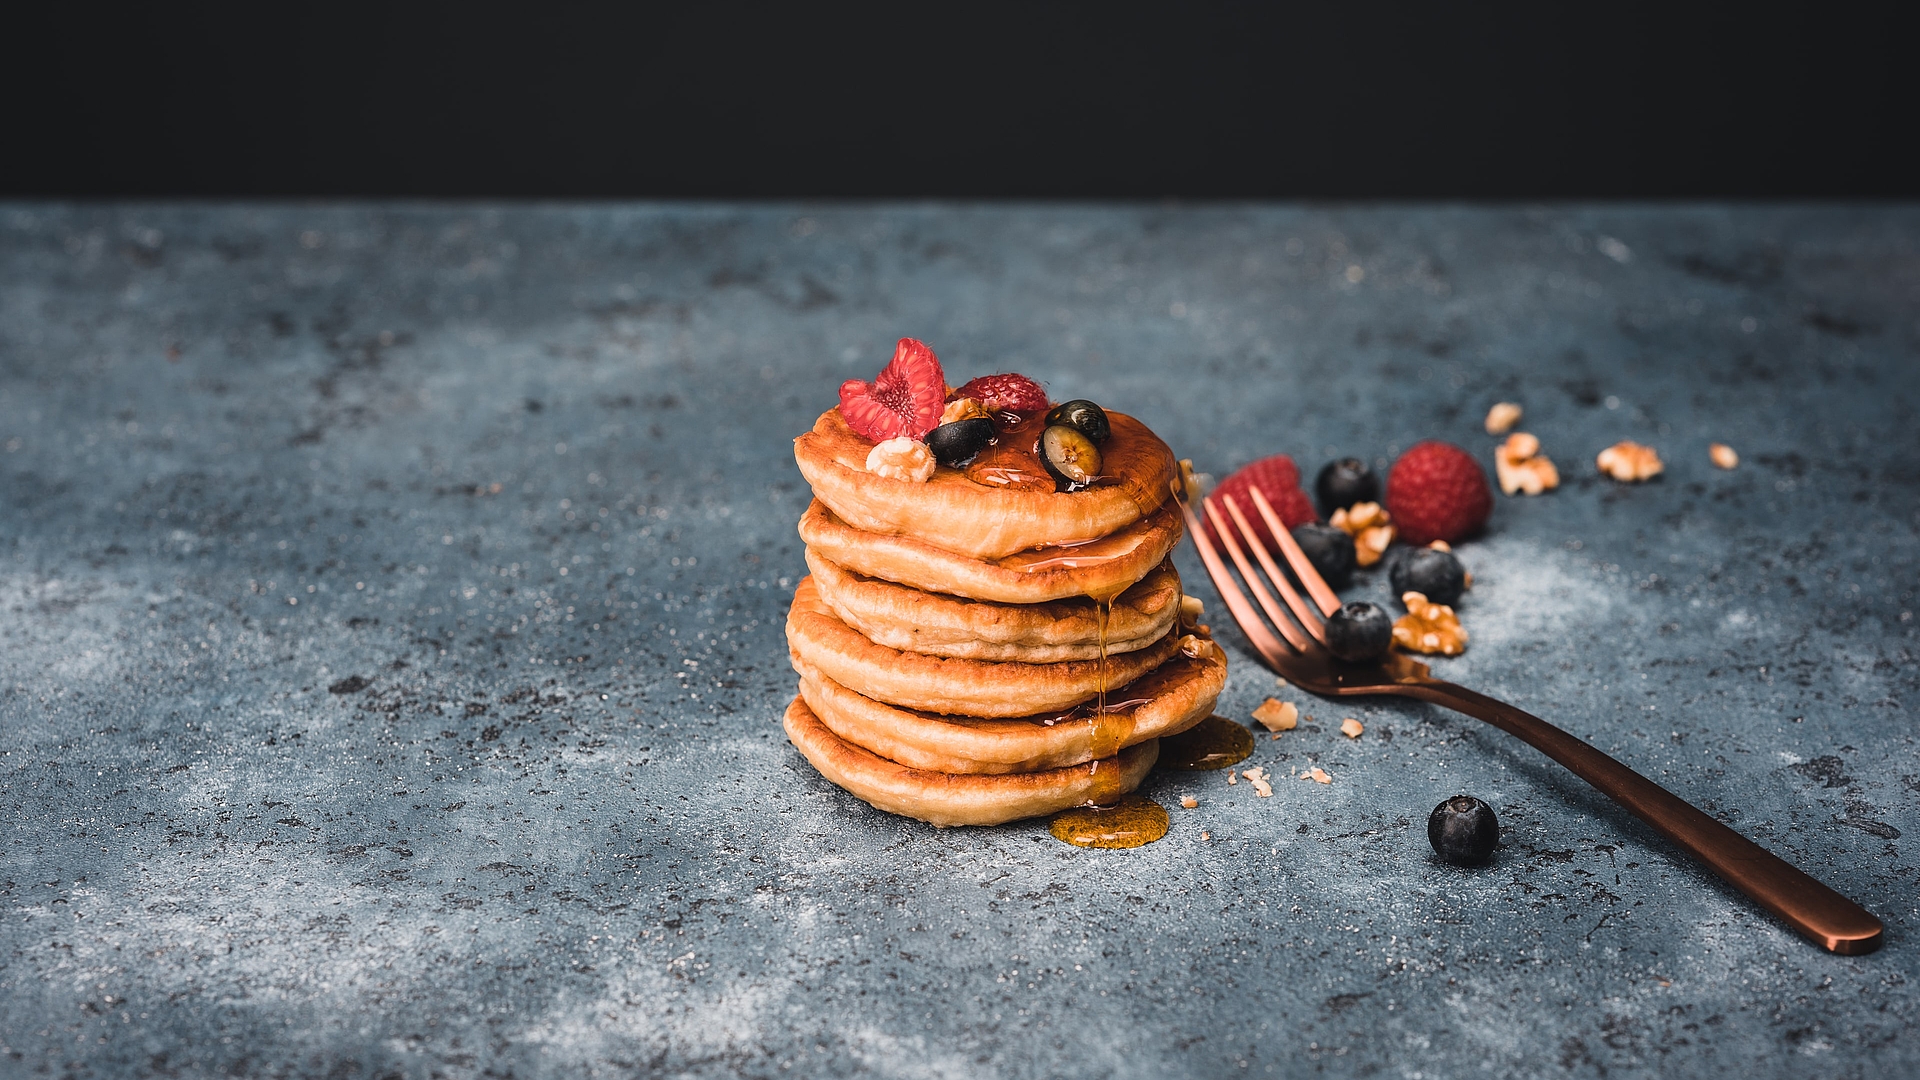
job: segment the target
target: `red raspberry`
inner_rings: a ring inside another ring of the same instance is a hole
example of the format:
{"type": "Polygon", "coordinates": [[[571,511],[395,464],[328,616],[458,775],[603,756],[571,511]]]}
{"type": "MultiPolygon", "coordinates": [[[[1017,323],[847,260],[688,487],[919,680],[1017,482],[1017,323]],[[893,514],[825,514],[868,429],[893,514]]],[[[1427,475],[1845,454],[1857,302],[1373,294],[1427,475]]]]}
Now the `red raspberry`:
{"type": "MultiPolygon", "coordinates": [[[[1233,520],[1222,496],[1231,496],[1257,537],[1270,553],[1279,556],[1280,549],[1249,493],[1254,486],[1258,487],[1284,525],[1290,529],[1296,525],[1319,520],[1312,504],[1300,486],[1300,475],[1296,465],[1289,456],[1282,454],[1255,461],[1236,471],[1219,484],[1210,496],[1217,510],[1232,528],[1233,520]]],[[[1200,508],[1196,507],[1210,538],[1224,556],[1226,551],[1212,525],[1200,508]]],[[[1244,539],[1235,527],[1234,538],[1245,548],[1244,539]]]]}
{"type": "Polygon", "coordinates": [[[1032,379],[1018,374],[1007,373],[978,377],[969,381],[953,394],[955,398],[971,398],[978,401],[991,413],[1010,411],[1020,413],[1043,411],[1048,408],[1048,399],[1044,388],[1032,379]]]}
{"type": "Polygon", "coordinates": [[[946,384],[943,371],[935,354],[926,344],[912,338],[901,338],[893,358],[872,383],[849,379],[840,386],[840,410],[850,429],[876,442],[902,436],[919,439],[938,425],[944,408],[946,384]]]}
{"type": "Polygon", "coordinates": [[[1486,475],[1472,455],[1458,447],[1439,441],[1424,441],[1410,448],[1393,464],[1386,481],[1386,505],[1403,541],[1424,546],[1435,540],[1454,542],[1478,532],[1489,518],[1493,502],[1486,475]]]}

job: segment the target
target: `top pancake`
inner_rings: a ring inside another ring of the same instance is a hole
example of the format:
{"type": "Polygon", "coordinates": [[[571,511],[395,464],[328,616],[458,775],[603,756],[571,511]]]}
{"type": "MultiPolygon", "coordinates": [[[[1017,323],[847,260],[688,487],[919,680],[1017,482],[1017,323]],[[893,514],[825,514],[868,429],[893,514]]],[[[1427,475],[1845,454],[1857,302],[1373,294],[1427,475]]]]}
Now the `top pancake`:
{"type": "Polygon", "coordinates": [[[1000,486],[975,480],[966,470],[940,467],[926,483],[887,479],[868,472],[864,464],[874,443],[850,430],[836,407],[822,414],[810,432],[795,439],[796,462],[819,500],[856,529],[879,534],[910,536],[946,550],[980,559],[1001,558],[1027,549],[1091,541],[1122,530],[1158,508],[1167,497],[1178,468],[1169,448],[1141,422],[1121,412],[1107,412],[1112,434],[1101,447],[1102,475],[1113,479],[1081,491],[1062,493],[1028,484],[1000,486]]]}

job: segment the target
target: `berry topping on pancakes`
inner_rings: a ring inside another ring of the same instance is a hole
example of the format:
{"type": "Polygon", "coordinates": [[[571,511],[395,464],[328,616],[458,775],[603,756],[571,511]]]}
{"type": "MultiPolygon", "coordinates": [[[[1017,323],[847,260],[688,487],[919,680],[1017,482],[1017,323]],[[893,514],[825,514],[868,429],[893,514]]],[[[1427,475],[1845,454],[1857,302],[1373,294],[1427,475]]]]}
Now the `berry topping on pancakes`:
{"type": "Polygon", "coordinates": [[[1045,389],[1032,379],[1018,374],[1005,373],[976,377],[957,390],[953,396],[977,400],[988,410],[995,413],[1004,412],[1027,413],[1045,411],[1049,405],[1045,389]]]}
{"type": "Polygon", "coordinates": [[[891,361],[870,384],[856,379],[844,382],[840,388],[840,411],[851,429],[876,443],[899,437],[921,439],[940,423],[946,400],[946,381],[938,358],[925,343],[909,338],[901,338],[891,361]]]}

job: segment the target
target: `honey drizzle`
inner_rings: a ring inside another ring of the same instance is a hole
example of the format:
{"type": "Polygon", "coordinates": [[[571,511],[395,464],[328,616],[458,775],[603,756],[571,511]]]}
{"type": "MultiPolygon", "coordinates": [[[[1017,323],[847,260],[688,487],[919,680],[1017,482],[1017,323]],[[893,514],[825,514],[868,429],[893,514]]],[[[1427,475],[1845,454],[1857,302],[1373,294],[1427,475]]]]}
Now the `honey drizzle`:
{"type": "Polygon", "coordinates": [[[1176,735],[1163,737],[1157,767],[1186,771],[1202,771],[1226,768],[1250,757],[1254,748],[1253,733],[1235,721],[1215,714],[1186,731],[1176,735]]]}
{"type": "Polygon", "coordinates": [[[1057,839],[1075,846],[1100,849],[1123,849],[1137,847],[1160,839],[1168,831],[1170,820],[1165,808],[1143,796],[1128,793],[1111,806],[1076,807],[1054,815],[1049,824],[1049,831],[1057,839]]]}

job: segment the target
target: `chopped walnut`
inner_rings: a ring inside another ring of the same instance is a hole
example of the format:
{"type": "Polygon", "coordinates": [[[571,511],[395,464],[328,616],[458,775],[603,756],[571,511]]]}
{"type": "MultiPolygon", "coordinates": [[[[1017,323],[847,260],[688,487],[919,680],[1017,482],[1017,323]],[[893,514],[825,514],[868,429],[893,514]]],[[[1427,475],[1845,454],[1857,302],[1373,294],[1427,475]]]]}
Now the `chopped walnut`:
{"type": "Polygon", "coordinates": [[[1303,779],[1311,779],[1322,784],[1331,784],[1331,776],[1318,766],[1314,766],[1307,773],[1303,774],[1303,779]]]}
{"type": "Polygon", "coordinates": [[[1214,486],[1214,478],[1209,474],[1195,471],[1191,459],[1180,459],[1179,465],[1180,488],[1187,502],[1198,503],[1214,486]]]}
{"type": "MultiPolygon", "coordinates": [[[[1219,649],[1209,638],[1193,634],[1185,634],[1179,641],[1179,652],[1192,659],[1204,659],[1218,655],[1219,649]]],[[[1207,628],[1197,625],[1195,629],[1204,633],[1207,628]]]]}
{"type": "Polygon", "coordinates": [[[1180,625],[1184,628],[1191,629],[1199,625],[1199,620],[1204,612],[1204,602],[1199,598],[1183,594],[1181,598],[1178,619],[1180,625]]]}
{"type": "Polygon", "coordinates": [[[992,414],[977,400],[970,398],[958,398],[948,403],[942,413],[940,424],[944,425],[970,419],[991,418],[992,414]]]}
{"type": "Polygon", "coordinates": [[[1340,729],[1341,733],[1351,739],[1358,738],[1364,731],[1364,725],[1355,718],[1345,718],[1342,722],[1340,729]]]}
{"type": "Polygon", "coordinates": [[[1397,535],[1397,529],[1387,511],[1377,503],[1363,502],[1348,508],[1336,509],[1329,520],[1330,524],[1354,536],[1357,562],[1362,568],[1378,563],[1397,535]]]}
{"type": "Polygon", "coordinates": [[[1229,769],[1226,772],[1226,780],[1228,785],[1233,786],[1237,784],[1237,774],[1235,770],[1229,769]]]}
{"type": "Polygon", "coordinates": [[[1550,459],[1539,453],[1539,441],[1535,436],[1521,431],[1511,434],[1502,446],[1495,449],[1496,476],[1503,493],[1510,496],[1518,492],[1531,496],[1556,488],[1560,481],[1559,474],[1550,459]]]}
{"type": "Polygon", "coordinates": [[[1261,798],[1271,797],[1272,791],[1268,778],[1267,771],[1263,768],[1257,767],[1252,769],[1244,770],[1242,775],[1253,787],[1257,796],[1261,798]]]}
{"type": "Polygon", "coordinates": [[[1252,718],[1268,730],[1275,733],[1294,729],[1298,722],[1298,708],[1293,704],[1267,698],[1252,714],[1252,718]]]}
{"type": "Polygon", "coordinates": [[[1507,433],[1519,422],[1523,414],[1522,406],[1512,402],[1500,402],[1491,407],[1485,419],[1485,431],[1491,435],[1498,435],[1507,433]]]}
{"type": "Polygon", "coordinates": [[[1198,804],[1197,797],[1190,796],[1183,796],[1180,800],[1181,806],[1186,809],[1192,809],[1197,808],[1198,804]]]}
{"type": "Polygon", "coordinates": [[[1402,601],[1409,612],[1394,623],[1392,632],[1394,644],[1408,651],[1427,654],[1458,655],[1464,652],[1469,637],[1450,606],[1432,603],[1424,594],[1410,591],[1403,594],[1402,601]]]}
{"type": "Polygon", "coordinates": [[[1600,471],[1616,480],[1626,482],[1638,482],[1647,480],[1661,473],[1664,467],[1659,455],[1653,448],[1630,441],[1622,441],[1600,452],[1595,461],[1600,471]]]}
{"type": "Polygon", "coordinates": [[[899,437],[877,443],[867,457],[866,470],[884,478],[919,483],[926,482],[933,475],[936,463],[931,450],[923,443],[907,437],[899,437]]]}
{"type": "Polygon", "coordinates": [[[1719,443],[1712,443],[1709,449],[1709,457],[1714,465],[1724,470],[1733,470],[1739,465],[1739,456],[1735,450],[1727,444],[1719,443]]]}

